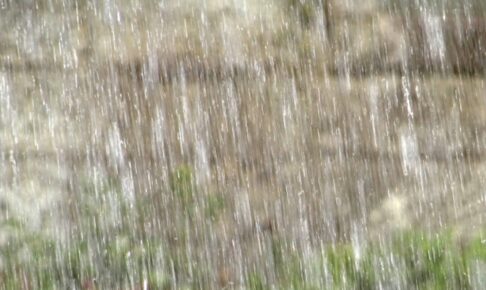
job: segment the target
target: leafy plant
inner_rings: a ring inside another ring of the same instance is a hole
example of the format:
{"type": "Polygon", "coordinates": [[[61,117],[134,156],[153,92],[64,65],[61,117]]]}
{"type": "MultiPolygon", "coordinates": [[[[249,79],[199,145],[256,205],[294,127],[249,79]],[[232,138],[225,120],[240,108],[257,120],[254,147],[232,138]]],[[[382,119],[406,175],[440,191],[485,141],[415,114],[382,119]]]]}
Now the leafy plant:
{"type": "Polygon", "coordinates": [[[171,190],[177,199],[179,200],[186,211],[190,211],[191,207],[193,204],[195,196],[194,195],[193,173],[191,168],[185,165],[181,165],[170,175],[170,186],[171,190]]]}
{"type": "MultiPolygon", "coordinates": [[[[30,231],[20,220],[8,219],[0,223],[2,230],[8,230],[7,242],[0,244],[0,289],[59,289],[72,288],[83,289],[94,283],[98,289],[124,288],[141,285],[149,285],[150,289],[210,289],[214,282],[204,259],[187,253],[202,251],[196,241],[206,237],[204,225],[219,217],[225,206],[225,200],[221,194],[211,194],[204,197],[197,197],[198,192],[193,183],[191,169],[185,165],[173,171],[170,181],[170,192],[176,199],[176,203],[185,209],[178,221],[173,223],[174,230],[179,238],[174,244],[159,235],[147,235],[146,223],[154,218],[155,212],[146,210],[151,204],[149,197],[138,197],[134,208],[124,199],[120,189],[113,183],[86,188],[86,195],[79,199],[77,232],[67,241],[61,241],[40,233],[30,231]],[[196,200],[204,201],[204,211],[200,211],[201,216],[190,216],[186,210],[197,206],[196,200]],[[196,224],[192,223],[195,218],[207,218],[196,224]],[[202,227],[196,234],[193,230],[196,225],[202,227]]],[[[267,276],[267,272],[252,270],[243,282],[247,288],[252,290],[273,289],[309,290],[314,289],[377,289],[385,285],[407,289],[473,289],[474,280],[484,274],[475,268],[486,263],[486,244],[482,235],[468,242],[458,243],[448,230],[434,235],[415,231],[399,233],[387,242],[370,242],[358,252],[350,243],[328,244],[316,256],[303,255],[286,237],[270,236],[271,254],[260,257],[263,263],[274,266],[274,276],[267,276]]]]}
{"type": "Polygon", "coordinates": [[[225,201],[223,196],[219,194],[211,194],[207,196],[206,205],[206,215],[212,220],[216,220],[219,216],[225,206],[225,201]]]}

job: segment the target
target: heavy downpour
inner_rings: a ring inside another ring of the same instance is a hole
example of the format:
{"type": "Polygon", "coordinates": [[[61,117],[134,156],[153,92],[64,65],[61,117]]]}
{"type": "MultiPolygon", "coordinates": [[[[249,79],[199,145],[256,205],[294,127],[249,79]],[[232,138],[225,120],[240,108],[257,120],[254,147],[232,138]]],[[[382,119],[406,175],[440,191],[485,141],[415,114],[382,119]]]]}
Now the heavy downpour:
{"type": "Polygon", "coordinates": [[[294,289],[486,289],[486,0],[7,0],[0,0],[0,191],[0,289],[161,290],[176,289],[294,289]]]}

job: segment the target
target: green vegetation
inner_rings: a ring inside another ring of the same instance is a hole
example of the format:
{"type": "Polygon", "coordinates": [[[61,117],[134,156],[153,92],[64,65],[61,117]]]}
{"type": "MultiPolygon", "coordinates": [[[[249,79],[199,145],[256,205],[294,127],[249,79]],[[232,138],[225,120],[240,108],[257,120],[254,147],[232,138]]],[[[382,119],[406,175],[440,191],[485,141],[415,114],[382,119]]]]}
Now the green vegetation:
{"type": "MultiPolygon", "coordinates": [[[[394,239],[383,244],[373,243],[368,244],[365,249],[361,249],[360,254],[349,244],[333,245],[328,246],[324,249],[322,254],[315,257],[316,261],[303,261],[301,256],[292,254],[288,251],[278,251],[279,255],[284,252],[291,254],[278,258],[284,260],[276,264],[281,272],[279,289],[320,289],[324,286],[330,289],[377,289],[382,285],[387,285],[393,288],[403,287],[409,289],[472,289],[474,280],[485,273],[473,272],[472,265],[486,263],[486,246],[483,240],[479,237],[465,245],[459,245],[448,232],[437,235],[427,235],[420,233],[409,232],[401,234],[394,239]],[[314,271],[309,271],[309,267],[314,267],[314,271]],[[313,278],[309,273],[319,276],[313,278]]],[[[254,284],[255,278],[249,280],[254,284]]]]}
{"type": "Polygon", "coordinates": [[[170,187],[172,192],[185,208],[190,207],[194,200],[193,175],[192,171],[190,167],[184,165],[178,168],[171,174],[170,187]]]}
{"type": "Polygon", "coordinates": [[[311,24],[315,19],[316,15],[315,14],[315,9],[317,8],[316,1],[310,0],[306,1],[294,0],[288,0],[288,6],[291,12],[291,13],[295,13],[299,20],[302,25],[307,26],[311,24]]]}
{"type": "MultiPolygon", "coordinates": [[[[222,194],[208,194],[203,197],[194,185],[191,167],[183,166],[176,169],[171,176],[170,189],[175,199],[174,203],[183,208],[181,220],[174,219],[172,233],[178,237],[176,244],[164,237],[163,233],[148,229],[147,223],[156,217],[156,211],[150,210],[151,199],[139,198],[135,207],[127,202],[115,182],[110,182],[101,186],[85,186],[86,194],[77,208],[78,220],[71,239],[63,242],[41,233],[32,233],[19,221],[7,219],[0,226],[9,234],[1,246],[0,289],[56,289],[68,287],[79,289],[125,289],[139,285],[149,285],[150,289],[211,289],[218,286],[203,257],[188,255],[188,250],[203,252],[198,241],[212,234],[204,227],[217,221],[227,205],[222,194]],[[203,209],[199,212],[197,200],[202,200],[203,209]],[[198,235],[195,227],[201,227],[198,235]]],[[[270,251],[263,255],[259,262],[271,266],[271,270],[262,271],[258,265],[246,273],[246,288],[252,290],[275,289],[377,289],[381,286],[412,289],[472,289],[479,277],[486,273],[478,272],[478,265],[486,265],[486,246],[481,236],[466,243],[458,243],[449,232],[435,235],[407,231],[385,242],[370,242],[359,249],[345,243],[324,246],[306,256],[294,247],[290,241],[272,234],[270,251]]]]}
{"type": "Polygon", "coordinates": [[[207,197],[206,214],[211,220],[217,220],[223,210],[224,210],[225,206],[225,201],[223,196],[221,195],[216,194],[212,194],[207,197]]]}
{"type": "Polygon", "coordinates": [[[317,19],[318,15],[318,11],[322,11],[322,12],[326,11],[329,0],[287,0],[287,9],[290,14],[296,16],[302,26],[307,27],[311,26],[317,19]]]}

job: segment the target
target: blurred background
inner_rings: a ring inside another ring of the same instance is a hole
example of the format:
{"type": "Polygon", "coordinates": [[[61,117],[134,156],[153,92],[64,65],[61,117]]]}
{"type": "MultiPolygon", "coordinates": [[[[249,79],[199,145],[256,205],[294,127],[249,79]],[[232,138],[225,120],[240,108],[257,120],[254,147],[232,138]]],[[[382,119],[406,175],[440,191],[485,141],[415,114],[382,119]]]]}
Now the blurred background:
{"type": "Polygon", "coordinates": [[[482,0],[181,0],[175,1],[109,0],[105,1],[31,0],[0,0],[0,153],[0,285],[6,289],[484,289],[485,261],[464,259],[466,252],[486,256],[483,242],[473,243],[484,227],[486,199],[486,94],[484,77],[486,65],[486,3],[482,0]],[[433,270],[428,263],[442,265],[433,270]]]}

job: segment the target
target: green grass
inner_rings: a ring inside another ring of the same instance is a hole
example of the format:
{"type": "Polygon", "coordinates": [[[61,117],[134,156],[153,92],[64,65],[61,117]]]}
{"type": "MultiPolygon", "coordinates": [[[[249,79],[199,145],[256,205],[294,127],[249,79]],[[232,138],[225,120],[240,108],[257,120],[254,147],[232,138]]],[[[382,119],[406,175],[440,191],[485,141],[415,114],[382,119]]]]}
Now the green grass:
{"type": "Polygon", "coordinates": [[[320,2],[324,1],[316,0],[287,0],[287,8],[290,14],[294,14],[297,18],[302,26],[307,27],[311,25],[315,21],[317,16],[315,11],[319,8],[323,7],[320,5],[326,5],[320,2]]]}
{"type": "MultiPolygon", "coordinates": [[[[123,289],[149,282],[151,289],[213,289],[216,282],[202,255],[191,260],[187,254],[189,249],[193,252],[204,251],[195,240],[206,238],[204,225],[216,222],[227,205],[223,194],[207,194],[201,199],[199,190],[194,186],[192,169],[184,165],[174,170],[171,180],[170,189],[181,212],[180,223],[174,223],[174,231],[180,236],[178,245],[172,245],[159,234],[148,234],[140,229],[149,221],[157,218],[155,211],[149,209],[153,200],[140,198],[132,211],[114,182],[97,187],[86,187],[85,203],[78,205],[79,227],[68,242],[61,243],[43,233],[30,233],[22,222],[10,219],[0,224],[1,230],[9,232],[8,241],[0,246],[1,263],[0,272],[0,289],[62,289],[73,286],[80,290],[93,280],[99,289],[123,289]],[[108,223],[106,217],[114,210],[121,212],[119,223],[108,223]],[[198,226],[200,234],[186,235],[187,225],[195,232],[198,226]],[[203,210],[196,212],[197,200],[202,201],[203,210]],[[110,205],[101,202],[111,196],[110,205]]],[[[271,289],[377,289],[383,287],[410,289],[472,289],[475,280],[486,273],[477,273],[473,265],[486,264],[486,245],[481,236],[464,243],[459,243],[448,230],[438,234],[428,234],[417,231],[402,232],[382,243],[370,241],[361,247],[359,253],[350,243],[331,244],[312,250],[314,254],[306,257],[292,245],[292,241],[272,235],[270,251],[259,258],[259,265],[249,268],[245,275],[246,289],[256,290],[271,289]],[[272,265],[273,269],[267,270],[261,270],[261,265],[272,265]]]]}
{"type": "MultiPolygon", "coordinates": [[[[350,245],[330,245],[323,251],[323,255],[316,256],[314,261],[304,260],[298,253],[279,250],[274,251],[278,289],[377,289],[379,285],[393,282],[394,273],[398,273],[401,285],[411,289],[471,289],[471,264],[477,261],[486,263],[486,249],[484,243],[479,239],[462,248],[457,245],[446,235],[431,237],[410,233],[406,233],[399,241],[390,242],[386,247],[370,245],[359,259],[350,245]],[[304,269],[311,264],[317,268],[314,274],[318,277],[309,277],[304,269]]],[[[23,261],[16,253],[18,249],[3,249],[2,254],[5,261],[1,274],[0,289],[22,289],[22,283],[27,283],[37,289],[56,289],[71,282],[78,287],[95,278],[103,287],[129,285],[130,281],[140,284],[146,280],[156,289],[171,289],[172,281],[169,264],[172,263],[178,272],[189,271],[189,261],[183,256],[169,258],[170,253],[158,252],[164,248],[163,241],[144,241],[140,244],[122,237],[117,237],[106,243],[102,252],[96,253],[98,245],[82,241],[68,245],[56,245],[47,239],[30,239],[26,238],[21,242],[29,249],[31,258],[23,261]],[[157,255],[165,255],[166,266],[155,263],[157,255]]],[[[193,267],[193,281],[177,281],[178,285],[185,285],[189,289],[211,289],[209,273],[204,271],[202,265],[198,273],[193,267]]],[[[271,289],[270,285],[262,272],[254,271],[247,276],[246,281],[248,289],[256,290],[271,289]]]]}

